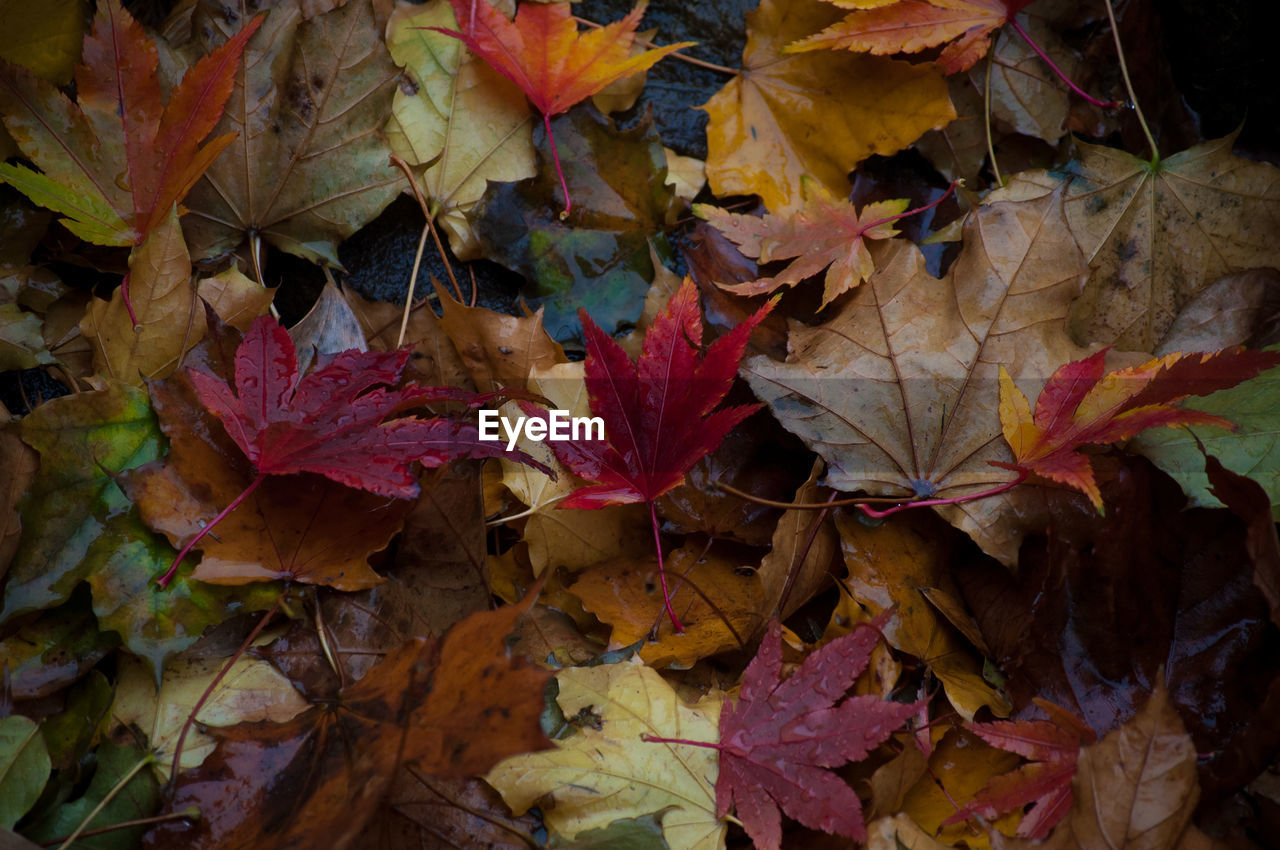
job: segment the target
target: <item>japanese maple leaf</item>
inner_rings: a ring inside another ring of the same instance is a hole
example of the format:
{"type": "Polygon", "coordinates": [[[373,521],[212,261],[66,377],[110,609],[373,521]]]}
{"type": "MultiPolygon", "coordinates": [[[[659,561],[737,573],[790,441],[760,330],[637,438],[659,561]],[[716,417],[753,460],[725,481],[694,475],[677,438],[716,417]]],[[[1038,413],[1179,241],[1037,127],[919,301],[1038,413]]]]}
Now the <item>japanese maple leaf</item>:
{"type": "Polygon", "coordinates": [[[1043,840],[1072,807],[1071,781],[1074,776],[1080,747],[1096,740],[1096,735],[1084,722],[1064,709],[1037,698],[1035,702],[1050,714],[1048,720],[1006,721],[969,724],[968,728],[992,746],[1020,755],[1030,761],[1010,772],[993,778],[976,794],[974,800],[944,821],[944,825],[958,823],[976,814],[991,820],[1013,811],[1021,811],[1030,804],[1017,829],[1017,836],[1043,840]]]}
{"type": "Polygon", "coordinates": [[[580,35],[568,3],[521,2],[513,22],[484,0],[450,0],[461,31],[432,28],[462,40],[468,48],[513,82],[525,93],[533,105],[541,112],[564,195],[566,216],[572,205],[558,159],[549,118],[563,112],[617,80],[645,71],[666,55],[695,42],[684,42],[649,50],[637,56],[629,56],[636,29],[647,4],[641,1],[625,19],[580,35]]]}
{"type": "Polygon", "coordinates": [[[1219,416],[1173,406],[1180,400],[1231,387],[1280,363],[1280,352],[1232,350],[1198,354],[1173,353],[1138,366],[1105,373],[1104,359],[1108,349],[1103,349],[1092,356],[1065,364],[1052,375],[1038,398],[1033,415],[1027,397],[1017,388],[1004,366],[1000,368],[1000,414],[1004,435],[1017,461],[1010,468],[1062,483],[1084,492],[1101,512],[1103,504],[1088,458],[1076,450],[1088,444],[1107,444],[1129,439],[1145,429],[1161,426],[1208,425],[1234,430],[1234,424],[1219,416]]]}
{"type": "MultiPolygon", "coordinates": [[[[596,509],[611,505],[648,502],[657,543],[659,531],[654,500],[683,482],[685,473],[702,457],[715,449],[730,430],[760,407],[757,403],[714,411],[731,387],[751,332],[772,310],[772,301],[715,342],[701,356],[702,327],[698,291],[691,278],[687,277],[645,334],[639,360],[633,363],[618,343],[597,326],[585,310],[579,310],[586,348],[585,380],[591,413],[604,421],[605,440],[558,441],[550,443],[559,461],[583,478],[596,483],[579,489],[563,501],[558,507],[596,509]]],[[[670,605],[660,545],[657,558],[667,611],[678,632],[683,630],[670,605]]]]}
{"type": "Polygon", "coordinates": [[[229,514],[269,476],[313,472],[344,485],[393,498],[411,498],[420,492],[409,465],[416,460],[432,468],[457,457],[509,456],[498,442],[480,440],[475,423],[442,417],[427,419],[411,417],[382,421],[390,414],[431,401],[450,400],[483,403],[494,394],[479,396],[450,388],[413,387],[386,389],[398,382],[410,355],[408,348],[390,352],[343,351],[327,364],[300,379],[295,347],[287,331],[270,317],[257,318],[235,353],[235,390],[220,378],[194,370],[188,372],[200,401],[217,418],[254,467],[257,477],[183,548],[159,584],[166,585],[184,556],[212,527],[229,514]]]}
{"type": "Polygon", "coordinates": [[[806,178],[802,181],[803,206],[789,215],[766,214],[762,217],[732,213],[707,204],[693,205],[694,213],[714,225],[746,255],[765,263],[777,260],[795,260],[777,275],[737,284],[716,284],[738,295],[750,296],[771,292],[783,286],[793,286],[826,269],[822,307],[868,278],[876,269],[864,239],[889,239],[899,233],[891,224],[902,217],[930,209],[943,201],[954,187],[931,204],[906,212],[906,199],[887,200],[867,205],[859,212],[848,202],[837,198],[818,181],[806,178]]]}
{"type": "Polygon", "coordinates": [[[893,703],[869,695],[842,698],[868,664],[886,614],[881,619],[834,640],[808,656],[796,672],[783,681],[781,626],[773,620],[755,658],[748,664],[737,704],[726,698],[720,719],[720,744],[652,737],[647,740],[712,747],[720,751],[720,768],[715,790],[718,814],[723,817],[732,807],[759,850],[777,850],[781,843],[781,810],[807,826],[862,841],[867,838],[860,800],[848,783],[828,769],[861,759],[903,725],[920,707],[920,703],[893,703]]]}
{"type": "Polygon", "coordinates": [[[102,0],[83,48],[83,60],[75,69],[77,102],[21,67],[0,62],[0,108],[6,127],[24,153],[43,173],[15,164],[0,164],[0,181],[8,182],[36,202],[64,215],[63,224],[80,238],[102,245],[139,245],[190,189],[236,134],[223,134],[200,145],[218,122],[233,87],[242,52],[262,20],[252,19],[239,33],[190,69],[165,101],[159,78],[157,47],[117,0],[102,0]]]}
{"type": "Polygon", "coordinates": [[[846,18],[814,36],[791,45],[788,50],[792,52],[827,48],[844,49],[881,55],[900,53],[915,53],[951,42],[939,54],[936,61],[948,75],[967,70],[988,52],[993,34],[1031,2],[1031,0],[900,0],[886,4],[855,1],[851,3],[839,2],[842,7],[855,9],[846,18]]]}

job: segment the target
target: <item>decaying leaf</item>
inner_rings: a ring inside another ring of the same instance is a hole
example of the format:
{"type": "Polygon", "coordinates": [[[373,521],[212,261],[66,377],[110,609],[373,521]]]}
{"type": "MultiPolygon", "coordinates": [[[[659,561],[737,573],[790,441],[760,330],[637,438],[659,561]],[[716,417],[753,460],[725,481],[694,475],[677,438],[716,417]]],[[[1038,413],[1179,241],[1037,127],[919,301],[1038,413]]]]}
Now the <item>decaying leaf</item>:
{"type": "Polygon", "coordinates": [[[764,0],[748,17],[748,42],[743,55],[743,71],[702,107],[709,113],[707,176],[716,195],[759,194],[771,212],[782,213],[801,203],[801,178],[808,175],[838,196],[846,191],[848,171],[869,155],[894,153],[930,129],[939,129],[955,117],[942,75],[928,66],[916,67],[889,59],[824,52],[785,54],[787,44],[825,27],[840,17],[840,11],[815,0],[764,0]]]}
{"type": "Polygon", "coordinates": [[[1070,229],[1089,263],[1090,276],[1079,300],[1072,306],[1072,333],[1081,342],[1101,342],[1136,351],[1153,351],[1182,307],[1202,288],[1232,271],[1280,265],[1280,244],[1273,238],[1280,221],[1280,172],[1273,165],[1246,160],[1231,154],[1234,135],[1206,142],[1153,163],[1121,150],[1079,143],[1080,159],[1071,161],[1061,172],[1035,171],[1019,173],[1005,189],[992,193],[988,201],[1037,197],[1063,184],[1065,212],[1070,229]]]}
{"type": "MultiPolygon", "coordinates": [[[[246,46],[228,106],[215,132],[239,134],[188,195],[184,227],[193,255],[202,258],[236,250],[251,234],[297,256],[340,266],[335,245],[375,217],[399,192],[404,178],[388,164],[389,149],[378,132],[390,108],[396,75],[370,0],[354,0],[313,17],[293,0],[280,0],[269,8],[263,25],[246,46]]],[[[245,0],[197,5],[192,21],[195,48],[206,51],[219,44],[259,7],[245,0]]]]}
{"type": "MultiPolygon", "coordinates": [[[[1043,382],[1057,366],[1083,354],[1067,337],[1066,316],[1086,268],[1066,228],[1059,196],[1046,196],[1036,202],[985,206],[965,224],[964,250],[941,282],[928,274],[920,250],[908,243],[896,244],[879,269],[828,322],[813,328],[792,322],[785,364],[762,355],[746,360],[743,371],[756,394],[770,406],[778,420],[827,461],[827,486],[902,499],[958,496],[1010,481],[1011,475],[987,463],[1013,459],[998,430],[998,368],[1001,363],[1020,380],[1043,382]]],[[[1005,500],[990,498],[944,508],[942,515],[975,538],[984,549],[1008,563],[1015,563],[1020,530],[999,517],[1009,511],[1005,500]]]]}
{"type": "Polygon", "coordinates": [[[695,706],[685,705],[657,672],[634,659],[628,662],[564,670],[557,674],[559,708],[573,728],[572,734],[555,741],[556,750],[514,757],[497,765],[486,777],[516,812],[521,814],[546,796],[555,803],[541,807],[550,831],[570,840],[585,831],[609,826],[621,808],[636,814],[670,809],[663,819],[663,836],[672,850],[716,850],[723,844],[725,825],[717,815],[714,794],[718,760],[710,749],[644,741],[643,736],[717,740],[721,695],[712,692],[695,706]]]}

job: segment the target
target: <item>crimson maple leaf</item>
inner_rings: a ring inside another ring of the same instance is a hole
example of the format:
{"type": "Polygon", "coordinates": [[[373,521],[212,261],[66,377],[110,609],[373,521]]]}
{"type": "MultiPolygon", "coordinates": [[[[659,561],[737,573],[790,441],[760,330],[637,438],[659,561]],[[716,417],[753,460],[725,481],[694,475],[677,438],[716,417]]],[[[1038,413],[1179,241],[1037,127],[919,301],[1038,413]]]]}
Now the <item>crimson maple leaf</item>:
{"type": "Polygon", "coordinates": [[[1232,387],[1280,363],[1280,352],[1233,350],[1191,354],[1175,353],[1105,375],[1106,348],[1085,359],[1065,364],[1052,375],[1037,400],[1034,416],[1026,396],[1018,389],[1002,365],[1000,372],[1000,415],[1004,434],[1017,463],[1000,465],[1068,485],[1086,494],[1101,512],[1103,504],[1088,458],[1077,450],[1087,444],[1106,444],[1128,439],[1146,429],[1159,426],[1208,425],[1234,430],[1235,426],[1226,418],[1174,406],[1178,401],[1232,387]]]}
{"type": "Polygon", "coordinates": [[[1071,808],[1072,797],[1071,781],[1075,774],[1077,757],[1081,746],[1096,741],[1096,734],[1083,721],[1061,707],[1038,698],[1034,701],[1049,713],[1049,720],[1007,721],[968,724],[968,728],[992,746],[1020,755],[1030,761],[1012,771],[993,778],[976,794],[973,801],[949,817],[943,825],[958,823],[976,814],[991,820],[1013,811],[1021,811],[1030,804],[1017,829],[1017,836],[1038,840],[1046,837],[1071,808]]]}
{"type": "Polygon", "coordinates": [[[184,548],[158,583],[165,586],[188,551],[269,476],[308,472],[317,473],[344,485],[395,498],[411,498],[420,492],[409,465],[416,460],[431,468],[462,457],[513,457],[550,471],[521,452],[504,452],[500,442],[481,441],[475,423],[443,417],[424,419],[409,417],[383,421],[388,415],[432,401],[449,400],[482,404],[496,394],[477,395],[453,389],[415,386],[387,390],[398,381],[411,353],[407,348],[391,352],[343,351],[327,364],[300,379],[295,347],[287,331],[269,317],[258,317],[235,352],[235,391],[219,377],[193,370],[188,372],[200,401],[217,417],[254,467],[257,477],[184,548]]]}
{"type": "MultiPolygon", "coordinates": [[[[611,505],[648,502],[656,541],[659,533],[654,500],[680,484],[693,464],[717,447],[728,431],[761,407],[757,404],[733,407],[713,412],[731,387],[751,332],[773,308],[771,301],[701,353],[702,327],[698,291],[688,276],[646,332],[639,360],[633,363],[620,345],[596,325],[585,310],[579,310],[586,348],[585,380],[592,415],[603,419],[606,440],[559,441],[550,443],[559,461],[581,477],[597,484],[577,489],[558,507],[596,509],[611,505]]],[[[670,607],[660,544],[657,557],[667,611],[678,632],[684,630],[670,607]]]]}
{"type": "Polygon", "coordinates": [[[781,843],[781,811],[809,827],[863,841],[867,838],[860,800],[849,784],[828,769],[861,759],[898,729],[919,709],[922,703],[896,703],[865,695],[842,698],[868,664],[887,614],[834,640],[808,656],[796,672],[783,681],[781,625],[773,620],[755,658],[748,664],[736,706],[727,696],[720,717],[720,744],[650,737],[646,740],[714,747],[720,751],[716,796],[718,815],[723,816],[734,807],[748,835],[760,850],[777,850],[781,843]]]}
{"type": "Polygon", "coordinates": [[[543,115],[544,124],[565,198],[565,215],[571,210],[571,202],[560,165],[549,118],[563,112],[617,80],[645,71],[667,54],[695,43],[685,42],[652,49],[633,57],[629,54],[636,30],[647,4],[641,1],[625,19],[580,35],[568,3],[520,3],[514,22],[509,20],[486,0],[450,0],[461,31],[431,28],[462,40],[471,51],[516,84],[543,115]]]}

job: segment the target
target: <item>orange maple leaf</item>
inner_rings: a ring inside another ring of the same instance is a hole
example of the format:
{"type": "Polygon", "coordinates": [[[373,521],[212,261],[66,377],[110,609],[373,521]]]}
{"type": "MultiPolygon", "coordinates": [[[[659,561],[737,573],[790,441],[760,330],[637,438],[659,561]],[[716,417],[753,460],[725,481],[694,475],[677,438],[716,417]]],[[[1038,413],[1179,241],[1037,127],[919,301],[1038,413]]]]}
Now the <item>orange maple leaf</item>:
{"type": "Polygon", "coordinates": [[[956,186],[955,182],[938,200],[908,212],[906,199],[885,200],[867,205],[859,212],[850,202],[837,198],[817,180],[806,178],[802,181],[803,207],[788,215],[767,214],[762,217],[732,213],[707,204],[694,204],[694,214],[708,221],[739,247],[743,254],[764,263],[780,260],[795,260],[775,276],[734,284],[717,283],[721,288],[739,295],[752,296],[772,292],[783,286],[794,286],[826,269],[825,286],[821,309],[843,293],[859,285],[874,273],[875,265],[864,239],[890,239],[900,233],[891,225],[901,218],[928,210],[942,202],[956,186]]]}
{"type": "Polygon", "coordinates": [[[1088,458],[1076,450],[1085,445],[1113,443],[1130,438],[1149,428],[1162,426],[1209,425],[1234,430],[1234,424],[1219,416],[1173,406],[1186,397],[1204,395],[1236,385],[1280,363],[1280,353],[1237,349],[1195,354],[1173,353],[1136,366],[1104,374],[1105,348],[1089,357],[1063,365],[1053,374],[1038,398],[1033,416],[1027,397],[1016,386],[1005,367],[1000,368],[1000,414],[1004,435],[1016,458],[1016,464],[1002,465],[1067,485],[1087,494],[1099,512],[1104,506],[1088,458]]]}
{"type": "Polygon", "coordinates": [[[948,75],[967,70],[988,52],[993,35],[1032,0],[899,0],[888,5],[853,2],[854,12],[822,32],[789,46],[788,53],[822,49],[844,49],[881,55],[918,52],[950,42],[939,55],[936,61],[948,75]]]}
{"type": "Polygon", "coordinates": [[[484,0],[450,0],[461,31],[431,28],[462,40],[468,48],[499,72],[514,82],[542,114],[565,198],[565,215],[572,209],[550,127],[550,117],[563,112],[618,80],[646,70],[666,55],[695,42],[684,42],[649,50],[635,57],[629,56],[636,29],[647,5],[642,1],[622,20],[589,32],[579,33],[568,3],[521,3],[513,22],[484,0]]]}

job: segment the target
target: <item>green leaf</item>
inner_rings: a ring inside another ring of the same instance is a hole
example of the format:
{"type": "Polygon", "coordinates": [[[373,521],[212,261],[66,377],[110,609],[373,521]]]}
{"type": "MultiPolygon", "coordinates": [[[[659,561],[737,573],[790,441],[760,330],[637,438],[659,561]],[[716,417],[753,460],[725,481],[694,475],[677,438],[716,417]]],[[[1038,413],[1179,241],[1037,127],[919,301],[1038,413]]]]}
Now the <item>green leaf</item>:
{"type": "Polygon", "coordinates": [[[41,722],[41,730],[53,764],[60,771],[73,769],[94,745],[109,719],[114,693],[114,687],[100,671],[90,670],[88,674],[67,689],[64,709],[57,714],[46,717],[41,722]]]}
{"type": "Polygon", "coordinates": [[[638,321],[654,271],[648,247],[651,240],[661,256],[671,256],[663,231],[674,221],[676,206],[673,190],[666,183],[666,159],[660,139],[649,117],[634,128],[622,131],[587,103],[552,121],[552,130],[574,207],[564,222],[558,217],[565,204],[544,128],[535,127],[534,138],[540,164],[538,176],[515,183],[491,184],[479,209],[475,226],[486,256],[526,276],[533,306],[545,305],[544,327],[558,341],[576,340],[581,334],[576,310],[583,306],[606,332],[615,333],[638,321]]]}
{"type": "Polygon", "coordinates": [[[60,222],[75,235],[92,243],[109,246],[124,246],[132,244],[134,235],[131,227],[118,215],[90,182],[78,179],[73,186],[67,186],[23,166],[5,163],[0,165],[0,182],[10,184],[35,203],[64,215],[60,222]]]}
{"type": "MultiPolygon", "coordinates": [[[[1234,387],[1203,398],[1190,398],[1181,406],[1222,416],[1236,424],[1239,430],[1230,432],[1215,428],[1175,429],[1154,429],[1140,435],[1129,444],[1132,449],[1146,456],[1177,481],[1187,495],[1191,506],[1221,507],[1222,503],[1209,492],[1203,454],[1195,441],[1198,436],[1208,454],[1215,456],[1230,470],[1259,482],[1271,500],[1274,516],[1280,521],[1280,425],[1275,411],[1280,410],[1280,366],[1234,387]]],[[[1280,350],[1279,345],[1267,350],[1280,350]]]]}
{"type": "Polygon", "coordinates": [[[77,584],[86,578],[92,566],[85,558],[112,518],[128,511],[130,503],[113,479],[115,475],[158,457],[163,441],[145,391],[111,381],[105,389],[55,399],[40,406],[20,423],[20,437],[40,453],[41,467],[34,484],[20,505],[23,536],[9,572],[0,623],[22,613],[45,609],[66,601],[77,584]]]}
{"type": "Polygon", "coordinates": [[[277,583],[262,583],[238,587],[220,587],[189,579],[190,565],[166,589],[159,588],[153,580],[167,568],[177,553],[168,543],[145,527],[135,510],[112,519],[87,553],[88,581],[92,589],[93,605],[101,629],[118,632],[128,650],[146,662],[158,686],[166,659],[190,647],[208,627],[219,624],[238,611],[270,608],[281,591],[277,583]]]}
{"type": "Polygon", "coordinates": [[[668,850],[669,846],[663,835],[661,820],[668,809],[634,818],[626,818],[615,820],[606,827],[581,832],[571,840],[565,839],[555,833],[548,844],[549,850],[668,850]]]}
{"type": "Polygon", "coordinates": [[[40,728],[34,721],[19,715],[13,715],[0,720],[0,827],[10,829],[37,801],[51,773],[51,763],[40,728]]]}
{"type": "MultiPolygon", "coordinates": [[[[87,832],[127,821],[149,817],[159,810],[159,784],[149,767],[145,764],[126,780],[127,776],[145,759],[149,761],[151,757],[141,748],[105,740],[97,750],[97,767],[84,795],[59,807],[24,831],[27,837],[37,842],[47,842],[64,839],[84,823],[87,832]],[[86,819],[109,795],[111,799],[85,824],[86,819]]],[[[137,826],[79,838],[71,847],[75,850],[134,850],[148,827],[137,826]]]]}

